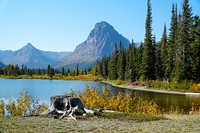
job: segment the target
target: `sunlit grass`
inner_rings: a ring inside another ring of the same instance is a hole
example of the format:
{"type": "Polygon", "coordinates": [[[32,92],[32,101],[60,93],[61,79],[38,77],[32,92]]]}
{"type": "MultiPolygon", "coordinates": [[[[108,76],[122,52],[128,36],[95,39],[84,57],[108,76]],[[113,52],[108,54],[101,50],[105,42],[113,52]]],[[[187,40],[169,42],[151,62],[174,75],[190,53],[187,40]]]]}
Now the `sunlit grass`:
{"type": "Polygon", "coordinates": [[[49,75],[36,75],[28,76],[24,75],[12,76],[8,76],[0,75],[0,78],[15,79],[42,79],[57,80],[76,80],[91,81],[100,81],[104,80],[103,78],[96,75],[89,74],[85,75],[71,76],[65,76],[60,74],[56,74],[52,77],[47,76],[49,75]]]}

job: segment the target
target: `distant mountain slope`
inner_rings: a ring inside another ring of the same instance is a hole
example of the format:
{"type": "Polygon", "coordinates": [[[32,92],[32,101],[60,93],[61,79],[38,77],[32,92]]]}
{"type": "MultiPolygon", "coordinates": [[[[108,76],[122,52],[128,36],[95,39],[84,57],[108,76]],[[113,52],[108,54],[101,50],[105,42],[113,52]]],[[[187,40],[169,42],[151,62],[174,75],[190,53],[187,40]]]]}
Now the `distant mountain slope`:
{"type": "Polygon", "coordinates": [[[73,52],[56,52],[46,51],[42,51],[34,47],[31,43],[27,43],[27,45],[20,49],[16,51],[8,51],[10,50],[4,51],[0,51],[0,61],[5,64],[12,64],[20,66],[25,65],[30,68],[45,68],[49,65],[48,64],[52,65],[56,63],[57,62],[59,62],[62,58],[67,56],[73,52]]]}
{"type": "Polygon", "coordinates": [[[3,68],[7,66],[1,62],[0,63],[0,68],[3,68]]]}
{"type": "Polygon", "coordinates": [[[15,52],[10,50],[4,50],[6,51],[0,50],[0,61],[6,58],[12,57],[13,56],[15,52]]]}
{"type": "Polygon", "coordinates": [[[8,64],[14,64],[20,66],[25,65],[30,68],[44,68],[44,67],[46,68],[48,64],[52,64],[56,62],[52,60],[51,60],[43,55],[40,50],[36,49],[32,44],[28,43],[27,45],[20,49],[16,51],[15,52],[13,56],[9,58],[4,59],[3,62],[3,63],[8,64]]]}
{"type": "Polygon", "coordinates": [[[60,63],[55,66],[59,68],[63,67],[67,67],[72,68],[78,64],[80,68],[85,68],[95,65],[97,60],[101,59],[104,55],[108,56],[112,53],[114,46],[115,43],[119,44],[120,42],[120,40],[126,49],[128,47],[130,43],[129,40],[124,37],[115,30],[111,25],[104,21],[103,22],[97,23],[94,28],[90,33],[86,41],[85,41],[77,46],[73,53],[63,59],[60,63]]]}
{"type": "Polygon", "coordinates": [[[48,58],[57,62],[58,61],[59,61],[63,58],[71,54],[73,52],[59,52],[45,51],[41,51],[42,54],[48,58]]]}

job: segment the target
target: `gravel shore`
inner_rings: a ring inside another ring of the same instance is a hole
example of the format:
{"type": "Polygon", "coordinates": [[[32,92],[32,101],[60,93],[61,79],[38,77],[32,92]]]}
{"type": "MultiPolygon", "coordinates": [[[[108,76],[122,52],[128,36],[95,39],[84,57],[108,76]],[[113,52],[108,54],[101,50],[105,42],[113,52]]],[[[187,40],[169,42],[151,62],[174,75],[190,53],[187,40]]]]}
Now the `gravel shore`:
{"type": "Polygon", "coordinates": [[[167,90],[163,90],[151,89],[144,86],[136,86],[128,85],[130,86],[117,85],[106,81],[102,81],[103,83],[110,84],[112,86],[116,86],[114,87],[129,89],[139,91],[144,91],[151,92],[160,93],[169,94],[184,95],[185,95],[200,96],[200,93],[186,92],[172,91],[167,90]]]}

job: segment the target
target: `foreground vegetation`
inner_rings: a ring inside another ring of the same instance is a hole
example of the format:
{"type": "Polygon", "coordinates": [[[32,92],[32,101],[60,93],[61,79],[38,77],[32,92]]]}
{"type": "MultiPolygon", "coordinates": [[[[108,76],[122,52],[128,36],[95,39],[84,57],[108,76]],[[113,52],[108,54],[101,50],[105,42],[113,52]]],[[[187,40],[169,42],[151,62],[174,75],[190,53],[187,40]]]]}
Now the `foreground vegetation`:
{"type": "Polygon", "coordinates": [[[165,133],[170,132],[181,132],[185,133],[190,132],[199,132],[200,128],[199,126],[200,120],[200,115],[196,114],[197,115],[168,115],[164,116],[168,119],[159,119],[155,121],[139,121],[123,119],[122,117],[114,118],[109,118],[93,116],[94,117],[88,117],[84,119],[78,119],[78,121],[67,120],[65,119],[60,120],[51,118],[31,117],[4,117],[0,118],[0,132],[95,132],[93,133],[100,132],[105,132],[103,133],[112,132],[124,132],[128,133],[139,132],[161,132],[165,133]]]}
{"type": "MultiPolygon", "coordinates": [[[[116,97],[109,94],[109,88],[103,88],[102,92],[98,92],[97,89],[86,86],[85,91],[81,93],[77,93],[72,90],[68,95],[74,96],[78,96],[86,107],[89,107],[95,109],[110,109],[118,112],[110,113],[105,113],[97,112],[94,114],[89,114],[86,116],[76,116],[78,121],[63,119],[62,120],[51,118],[47,118],[40,116],[39,117],[40,113],[47,109],[47,105],[43,104],[37,108],[38,106],[34,108],[31,108],[31,98],[26,89],[20,94],[20,98],[16,101],[11,101],[8,103],[4,103],[4,101],[0,99],[0,132],[63,132],[118,132],[156,132],[154,131],[163,132],[192,132],[199,131],[198,124],[200,121],[200,116],[198,112],[200,111],[200,105],[193,105],[190,112],[190,115],[183,115],[180,109],[176,108],[172,108],[169,112],[165,112],[160,108],[157,105],[153,100],[145,100],[138,97],[134,97],[131,93],[123,94],[119,93],[116,97]],[[5,116],[5,108],[9,112],[9,116],[5,116]]],[[[33,105],[38,104],[37,101],[33,105]]]]}
{"type": "MultiPolygon", "coordinates": [[[[168,110],[167,111],[162,108],[158,106],[154,100],[146,100],[142,98],[139,97],[133,93],[132,92],[124,94],[120,93],[118,95],[114,96],[110,94],[110,89],[108,88],[102,88],[102,92],[100,92],[95,88],[91,88],[87,85],[85,91],[81,93],[81,92],[77,93],[72,90],[71,91],[71,92],[67,94],[73,97],[79,97],[83,104],[85,106],[89,108],[96,109],[102,109],[111,110],[127,114],[143,114],[153,116],[161,116],[166,113],[175,114],[179,114],[186,113],[181,109],[177,107],[172,107],[168,110]]],[[[20,93],[20,97],[17,101],[11,100],[10,99],[8,103],[4,103],[4,101],[0,99],[0,116],[5,116],[5,112],[7,111],[9,116],[36,116],[40,115],[41,112],[45,111],[48,107],[46,104],[42,103],[38,103],[38,101],[33,101],[28,93],[27,89],[24,90],[24,91],[20,93]]],[[[195,105],[193,104],[190,109],[190,113],[199,112],[200,110],[200,105],[195,105]]]]}
{"type": "Polygon", "coordinates": [[[120,112],[131,113],[150,114],[154,115],[161,114],[160,109],[156,103],[152,100],[145,100],[139,97],[135,96],[132,96],[134,95],[130,93],[124,94],[120,93],[116,96],[114,96],[110,95],[110,89],[103,88],[102,93],[98,92],[96,88],[89,88],[89,86],[86,86],[85,92],[79,94],[79,97],[85,106],[90,108],[107,109],[116,111],[120,112]]]}

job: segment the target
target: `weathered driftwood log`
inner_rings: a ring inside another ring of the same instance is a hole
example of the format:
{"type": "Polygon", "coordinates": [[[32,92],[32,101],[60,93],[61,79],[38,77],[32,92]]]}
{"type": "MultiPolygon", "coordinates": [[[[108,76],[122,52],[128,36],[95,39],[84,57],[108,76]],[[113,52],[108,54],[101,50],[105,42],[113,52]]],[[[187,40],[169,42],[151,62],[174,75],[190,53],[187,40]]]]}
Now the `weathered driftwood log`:
{"type": "Polygon", "coordinates": [[[80,99],[78,98],[72,97],[65,95],[56,95],[58,96],[53,96],[50,98],[51,102],[50,108],[44,112],[43,111],[42,115],[46,115],[50,116],[59,117],[59,119],[64,118],[62,117],[68,116],[72,119],[76,120],[77,119],[73,116],[74,112],[78,110],[79,112],[81,111],[84,113],[82,114],[89,113],[94,113],[94,110],[88,109],[84,107],[80,99]]]}

